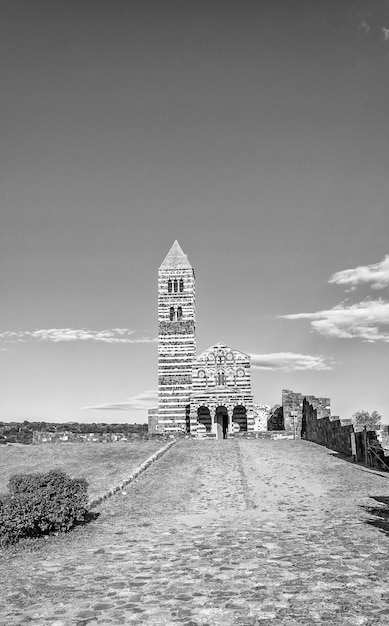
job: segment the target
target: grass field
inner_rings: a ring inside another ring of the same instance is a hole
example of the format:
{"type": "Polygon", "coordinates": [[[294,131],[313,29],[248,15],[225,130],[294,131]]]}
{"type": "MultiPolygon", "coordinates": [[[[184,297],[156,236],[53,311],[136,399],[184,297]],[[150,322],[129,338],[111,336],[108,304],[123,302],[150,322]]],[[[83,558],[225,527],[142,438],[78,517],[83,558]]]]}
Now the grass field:
{"type": "Polygon", "coordinates": [[[7,446],[0,446],[0,493],[6,492],[9,478],[14,474],[46,471],[56,468],[62,469],[72,477],[85,477],[89,485],[88,494],[90,500],[102,494],[124,481],[140,463],[164,446],[167,442],[153,441],[139,441],[132,443],[121,442],[107,443],[78,443],[56,444],[28,445],[15,444],[7,446]]]}

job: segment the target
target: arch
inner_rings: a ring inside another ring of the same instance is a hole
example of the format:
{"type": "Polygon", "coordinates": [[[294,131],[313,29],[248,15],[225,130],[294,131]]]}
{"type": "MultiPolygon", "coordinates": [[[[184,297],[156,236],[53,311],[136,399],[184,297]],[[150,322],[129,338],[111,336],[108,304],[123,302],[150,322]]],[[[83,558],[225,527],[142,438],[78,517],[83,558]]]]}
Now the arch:
{"type": "Polygon", "coordinates": [[[218,406],[215,412],[216,436],[218,440],[222,438],[226,440],[228,432],[228,412],[226,406],[218,406]]]}
{"type": "Polygon", "coordinates": [[[200,406],[197,410],[197,420],[199,424],[203,424],[206,428],[206,432],[211,432],[212,425],[212,421],[210,411],[208,407],[206,406],[200,406]]]}
{"type": "Polygon", "coordinates": [[[174,292],[177,293],[178,291],[178,283],[177,279],[174,279],[174,292]]]}
{"type": "Polygon", "coordinates": [[[172,293],[172,281],[170,278],[168,281],[168,293],[172,293]]]}
{"type": "Polygon", "coordinates": [[[215,387],[216,385],[216,373],[214,369],[208,368],[206,371],[206,378],[207,386],[211,387],[215,387]]]}
{"type": "Polygon", "coordinates": [[[170,307],[170,321],[174,321],[175,317],[175,312],[174,307],[170,307]]]}
{"type": "Polygon", "coordinates": [[[239,426],[240,431],[248,432],[247,431],[247,412],[246,408],[242,405],[236,405],[233,410],[232,421],[238,424],[239,426]]]}
{"type": "Polygon", "coordinates": [[[224,351],[219,349],[217,352],[217,363],[222,364],[225,362],[225,358],[224,351]]]}
{"type": "Polygon", "coordinates": [[[182,319],[182,308],[180,305],[177,309],[177,319],[178,321],[182,319]]]}
{"type": "Polygon", "coordinates": [[[184,282],[182,278],[181,278],[179,282],[179,291],[182,293],[184,290],[184,282]]]}

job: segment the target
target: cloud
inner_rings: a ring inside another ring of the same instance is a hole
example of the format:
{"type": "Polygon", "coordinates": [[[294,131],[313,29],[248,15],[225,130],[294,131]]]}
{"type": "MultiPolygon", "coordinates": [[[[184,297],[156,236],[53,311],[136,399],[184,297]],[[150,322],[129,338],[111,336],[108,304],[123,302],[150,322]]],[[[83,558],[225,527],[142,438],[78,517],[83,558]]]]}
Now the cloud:
{"type": "Polygon", "coordinates": [[[143,337],[133,337],[136,331],[120,328],[97,330],[61,328],[62,329],[53,328],[55,329],[46,329],[31,331],[7,331],[0,334],[0,341],[13,342],[44,341],[58,342],[79,341],[98,341],[108,343],[152,343],[157,341],[157,338],[143,337]]]}
{"type": "Polygon", "coordinates": [[[358,338],[370,343],[378,341],[389,342],[389,332],[382,327],[389,327],[389,303],[381,299],[373,300],[369,299],[352,305],[348,305],[342,303],[329,310],[325,310],[313,313],[302,313],[279,316],[285,319],[297,320],[298,319],[307,319],[311,320],[311,326],[318,332],[326,337],[343,338],[358,338]]]}
{"type": "Polygon", "coordinates": [[[359,266],[353,269],[349,269],[337,272],[330,277],[329,282],[330,283],[341,285],[351,285],[351,289],[354,290],[358,285],[362,284],[371,283],[371,287],[374,289],[383,289],[389,286],[389,255],[386,255],[382,261],[378,263],[365,266],[359,266]]]}
{"type": "Polygon", "coordinates": [[[130,397],[122,402],[116,402],[103,404],[92,406],[85,406],[80,408],[80,410],[88,410],[92,409],[105,410],[120,410],[124,411],[137,410],[143,410],[154,407],[157,402],[158,394],[156,390],[148,390],[131,397],[130,397]]]}
{"type": "Polygon", "coordinates": [[[307,355],[289,352],[279,352],[281,353],[259,354],[251,354],[251,364],[254,369],[268,370],[273,371],[296,371],[315,370],[320,371],[332,369],[332,364],[322,356],[307,355]]]}

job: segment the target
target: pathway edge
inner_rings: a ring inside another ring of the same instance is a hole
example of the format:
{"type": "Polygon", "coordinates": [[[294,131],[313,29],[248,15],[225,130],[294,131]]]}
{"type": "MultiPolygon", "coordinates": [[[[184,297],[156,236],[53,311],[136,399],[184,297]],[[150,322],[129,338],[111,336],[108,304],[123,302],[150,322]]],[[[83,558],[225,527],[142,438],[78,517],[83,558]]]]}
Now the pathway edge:
{"type": "Polygon", "coordinates": [[[112,488],[100,496],[92,500],[88,504],[88,509],[91,510],[116,493],[132,482],[152,464],[167,452],[178,440],[173,439],[160,449],[136,467],[132,474],[131,474],[123,481],[118,485],[112,488]]]}

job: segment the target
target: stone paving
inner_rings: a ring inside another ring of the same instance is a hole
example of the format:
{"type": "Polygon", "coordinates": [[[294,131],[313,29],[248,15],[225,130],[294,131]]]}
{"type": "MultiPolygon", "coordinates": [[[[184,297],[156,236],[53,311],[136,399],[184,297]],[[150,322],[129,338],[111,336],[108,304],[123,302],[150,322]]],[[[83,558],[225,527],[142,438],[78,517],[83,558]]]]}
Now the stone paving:
{"type": "Polygon", "coordinates": [[[101,515],[96,521],[69,534],[40,541],[38,549],[32,553],[21,552],[1,567],[2,607],[0,611],[0,623],[5,625],[28,624],[54,626],[140,624],[182,626],[231,626],[323,624],[389,626],[389,537],[367,522],[371,516],[366,508],[378,504],[371,497],[389,497],[389,477],[364,471],[338,458],[322,447],[303,441],[235,440],[221,441],[181,441],[173,447],[123,492],[101,504],[101,515]]]}

